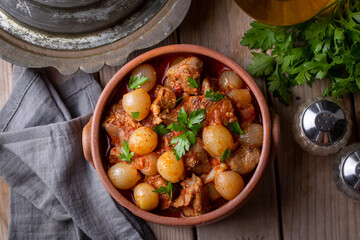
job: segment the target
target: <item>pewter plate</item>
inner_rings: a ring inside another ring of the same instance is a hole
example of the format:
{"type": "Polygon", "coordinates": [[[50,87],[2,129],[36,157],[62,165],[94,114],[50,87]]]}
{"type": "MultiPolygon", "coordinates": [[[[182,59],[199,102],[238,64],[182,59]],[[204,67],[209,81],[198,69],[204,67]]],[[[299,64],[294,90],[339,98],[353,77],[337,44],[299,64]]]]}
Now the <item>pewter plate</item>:
{"type": "MultiPolygon", "coordinates": [[[[0,9],[0,57],[14,64],[26,67],[43,67],[52,66],[56,68],[63,74],[72,74],[80,69],[88,73],[99,71],[105,64],[115,66],[123,64],[131,52],[154,45],[166,38],[183,20],[189,8],[191,0],[140,0],[136,2],[141,5],[136,8],[123,13],[127,15],[126,19],[118,21],[115,25],[110,21],[107,27],[97,31],[97,27],[84,29],[83,20],[75,19],[78,24],[74,23],[72,28],[65,26],[61,31],[57,30],[62,26],[54,21],[53,32],[49,29],[38,29],[36,23],[30,24],[26,17],[15,18],[15,14],[3,6],[4,2],[8,2],[11,9],[12,4],[20,6],[22,11],[27,11],[26,5],[22,5],[26,0],[4,0],[0,5],[5,9],[0,9]],[[79,29],[77,34],[73,32],[75,28],[79,29]],[[129,16],[129,11],[133,12],[129,16]]],[[[46,0],[27,0],[35,5],[41,2],[46,3],[46,0]]],[[[28,14],[34,16],[36,12],[29,10],[28,14]]],[[[55,9],[65,10],[56,5],[55,9]]],[[[89,6],[94,8],[96,3],[89,6]]],[[[80,8],[85,12],[86,8],[80,8]]]]}

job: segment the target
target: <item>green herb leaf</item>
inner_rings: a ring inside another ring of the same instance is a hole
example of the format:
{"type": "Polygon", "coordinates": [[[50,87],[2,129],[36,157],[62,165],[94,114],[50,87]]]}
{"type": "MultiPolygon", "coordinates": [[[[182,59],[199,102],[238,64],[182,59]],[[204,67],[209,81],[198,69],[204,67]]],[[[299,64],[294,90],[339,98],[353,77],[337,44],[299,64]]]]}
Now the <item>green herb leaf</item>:
{"type": "Polygon", "coordinates": [[[170,145],[177,145],[173,149],[175,155],[178,161],[182,156],[186,154],[186,150],[187,152],[192,144],[193,146],[196,142],[196,136],[199,129],[203,126],[201,123],[204,119],[206,110],[204,109],[195,110],[189,114],[189,118],[184,108],[182,107],[177,118],[179,122],[168,125],[168,129],[178,132],[184,132],[180,136],[172,138],[170,145]]]}
{"type": "Polygon", "coordinates": [[[177,103],[183,99],[183,96],[181,97],[177,99],[176,99],[175,103],[177,103]]]}
{"type": "Polygon", "coordinates": [[[250,74],[257,76],[266,75],[268,75],[273,72],[274,69],[275,57],[268,56],[267,54],[263,53],[258,53],[254,52],[252,53],[253,57],[252,60],[255,62],[252,62],[248,65],[247,70],[250,74]]]}
{"type": "Polygon", "coordinates": [[[241,128],[238,122],[236,121],[237,122],[228,123],[227,125],[230,131],[235,135],[242,135],[246,133],[241,129],[241,128]]]}
{"type": "Polygon", "coordinates": [[[221,157],[221,162],[223,162],[223,163],[230,157],[231,151],[228,147],[223,153],[221,157]]]}
{"type": "Polygon", "coordinates": [[[130,80],[128,85],[129,89],[136,89],[138,88],[147,81],[149,80],[149,77],[141,76],[136,76],[134,75],[130,77],[130,80]]]}
{"type": "Polygon", "coordinates": [[[191,129],[194,125],[201,123],[204,119],[205,118],[205,114],[206,110],[204,109],[198,109],[200,110],[196,110],[190,113],[189,118],[187,123],[187,127],[191,129]]]}
{"type": "Polygon", "coordinates": [[[182,156],[186,154],[186,151],[188,151],[191,145],[191,142],[187,139],[187,135],[185,132],[180,135],[180,136],[172,138],[170,145],[176,145],[173,149],[175,155],[177,160],[179,161],[180,160],[182,156]]]}
{"type": "Polygon", "coordinates": [[[320,15],[300,24],[289,26],[281,26],[277,27],[257,22],[251,23],[251,27],[244,35],[242,39],[241,44],[251,49],[261,49],[262,51],[253,52],[253,61],[248,65],[247,70],[253,75],[266,77],[269,92],[272,92],[274,96],[279,98],[280,102],[287,105],[291,102],[292,98],[290,89],[295,86],[305,84],[311,87],[315,80],[325,78],[329,79],[329,84],[324,90],[323,95],[330,95],[336,97],[342,96],[346,93],[356,93],[360,92],[359,77],[357,64],[360,64],[360,5],[359,1],[349,0],[336,0],[325,14],[325,12],[320,15]]]}
{"type": "Polygon", "coordinates": [[[175,187],[169,180],[168,183],[166,187],[162,186],[159,188],[155,190],[153,190],[153,192],[163,194],[168,194],[169,192],[170,198],[171,200],[172,198],[172,193],[174,189],[175,191],[175,187]]]}
{"type": "Polygon", "coordinates": [[[154,126],[153,130],[160,136],[166,135],[166,134],[170,132],[166,127],[164,124],[160,124],[156,126],[154,126]]]}
{"type": "Polygon", "coordinates": [[[206,99],[212,101],[216,102],[222,100],[224,97],[224,95],[220,93],[216,92],[214,92],[211,88],[210,90],[206,91],[205,96],[206,99]]]}
{"type": "Polygon", "coordinates": [[[251,49],[256,49],[260,48],[264,51],[265,51],[271,48],[275,42],[275,32],[268,28],[268,26],[264,24],[257,22],[252,22],[250,25],[252,26],[244,35],[241,42],[242,45],[247,46],[251,49]]]}
{"type": "Polygon", "coordinates": [[[131,112],[131,114],[134,119],[138,119],[139,115],[139,112],[131,112]]]}
{"type": "Polygon", "coordinates": [[[123,140],[123,144],[121,148],[122,154],[120,154],[120,158],[124,161],[129,162],[131,162],[131,158],[133,157],[134,153],[130,151],[128,144],[126,140],[123,140]]]}
{"type": "Polygon", "coordinates": [[[190,87],[194,88],[198,88],[199,86],[195,79],[194,79],[189,76],[188,77],[188,82],[190,87]]]}

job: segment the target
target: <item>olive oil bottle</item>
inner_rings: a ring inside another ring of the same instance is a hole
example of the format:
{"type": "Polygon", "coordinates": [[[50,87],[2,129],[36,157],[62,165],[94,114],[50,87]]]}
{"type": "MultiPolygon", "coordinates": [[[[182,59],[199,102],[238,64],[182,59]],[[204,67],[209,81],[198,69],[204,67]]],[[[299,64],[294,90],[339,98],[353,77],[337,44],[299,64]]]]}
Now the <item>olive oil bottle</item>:
{"type": "Polygon", "coordinates": [[[281,26],[297,24],[307,20],[319,13],[324,7],[336,0],[235,0],[238,5],[249,15],[255,19],[261,22],[273,25],[281,26]]]}

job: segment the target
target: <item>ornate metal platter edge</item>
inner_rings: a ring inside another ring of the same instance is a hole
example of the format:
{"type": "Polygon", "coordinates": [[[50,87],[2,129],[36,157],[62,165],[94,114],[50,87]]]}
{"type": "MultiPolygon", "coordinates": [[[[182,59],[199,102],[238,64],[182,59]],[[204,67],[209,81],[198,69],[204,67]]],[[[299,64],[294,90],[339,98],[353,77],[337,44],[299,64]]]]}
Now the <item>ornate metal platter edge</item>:
{"type": "Polygon", "coordinates": [[[81,50],[62,50],[45,48],[26,42],[11,35],[3,29],[0,29],[0,57],[7,61],[20,66],[35,68],[52,66],[59,70],[59,72],[65,75],[72,74],[80,69],[86,72],[90,73],[99,71],[106,64],[112,66],[122,65],[126,60],[129,54],[134,51],[152,46],[158,43],[164,39],[178,27],[184,18],[191,4],[191,0],[168,0],[158,13],[144,25],[137,30],[125,37],[112,43],[94,48],[81,50]]]}

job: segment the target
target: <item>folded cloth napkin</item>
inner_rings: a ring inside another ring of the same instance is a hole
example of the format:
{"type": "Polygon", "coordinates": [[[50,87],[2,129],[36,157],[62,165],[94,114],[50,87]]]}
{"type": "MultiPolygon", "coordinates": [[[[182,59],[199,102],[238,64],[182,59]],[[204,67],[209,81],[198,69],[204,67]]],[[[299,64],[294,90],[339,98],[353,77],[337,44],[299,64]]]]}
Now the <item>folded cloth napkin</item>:
{"type": "Polygon", "coordinates": [[[10,187],[10,210],[9,239],[155,239],[150,229],[143,220],[136,217],[116,203],[107,192],[97,175],[95,170],[83,157],[81,145],[81,135],[83,126],[87,123],[94,108],[101,91],[100,87],[90,74],[81,72],[65,82],[58,86],[53,86],[41,71],[14,66],[13,85],[11,96],[0,112],[0,177],[5,180],[10,187]]]}

